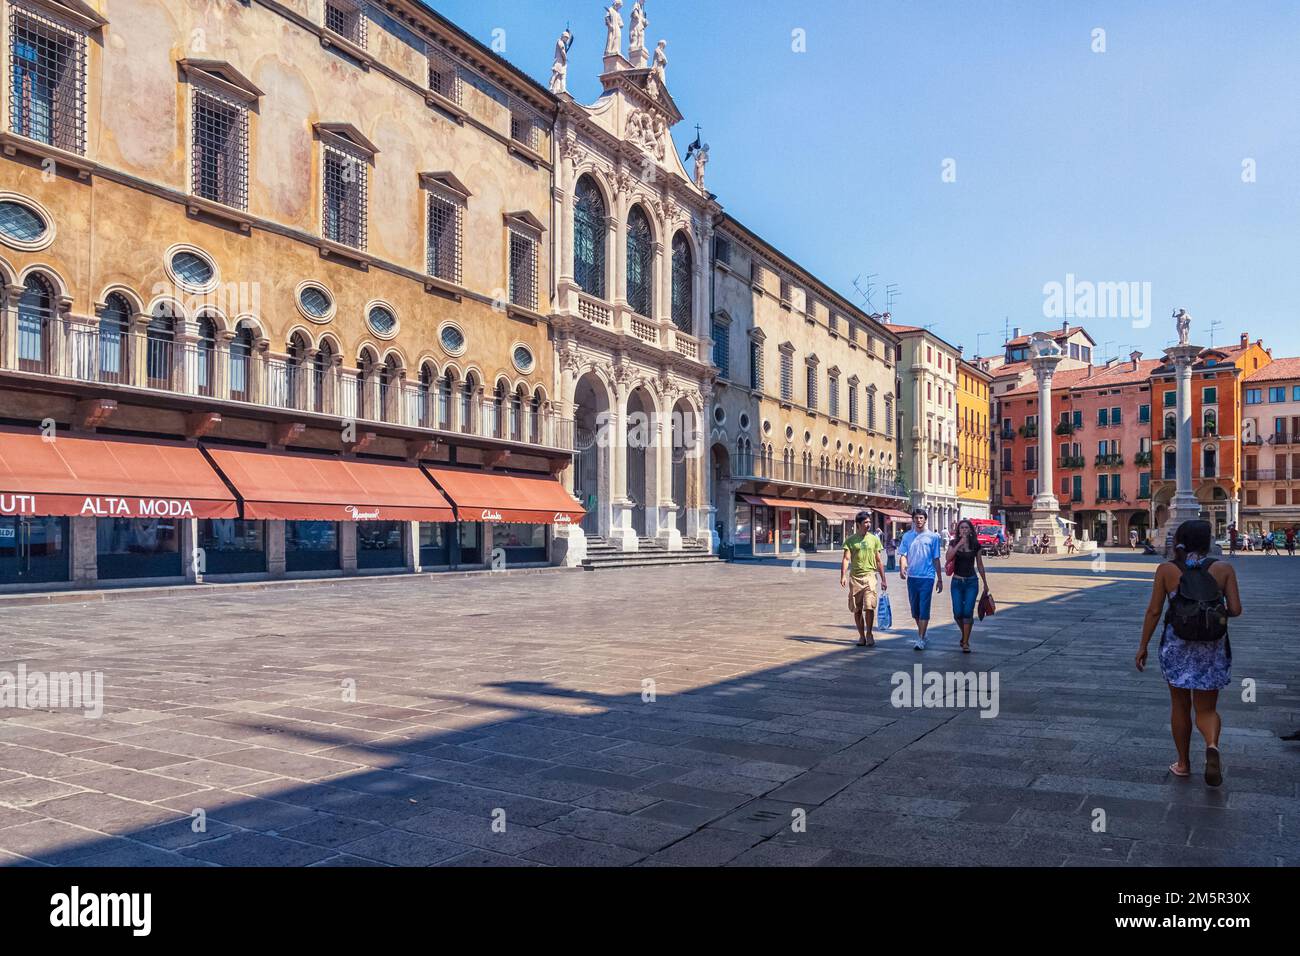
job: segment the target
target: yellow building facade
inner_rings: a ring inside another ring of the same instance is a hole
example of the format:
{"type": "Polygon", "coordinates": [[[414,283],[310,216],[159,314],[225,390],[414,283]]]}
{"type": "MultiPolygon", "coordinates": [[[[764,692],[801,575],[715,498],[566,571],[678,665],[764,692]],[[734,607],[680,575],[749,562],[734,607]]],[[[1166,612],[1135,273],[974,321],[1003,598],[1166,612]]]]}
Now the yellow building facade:
{"type": "Polygon", "coordinates": [[[991,425],[991,396],[992,374],[971,362],[963,359],[958,362],[956,395],[957,407],[957,441],[959,448],[957,479],[957,493],[960,517],[990,517],[992,464],[991,425]]]}

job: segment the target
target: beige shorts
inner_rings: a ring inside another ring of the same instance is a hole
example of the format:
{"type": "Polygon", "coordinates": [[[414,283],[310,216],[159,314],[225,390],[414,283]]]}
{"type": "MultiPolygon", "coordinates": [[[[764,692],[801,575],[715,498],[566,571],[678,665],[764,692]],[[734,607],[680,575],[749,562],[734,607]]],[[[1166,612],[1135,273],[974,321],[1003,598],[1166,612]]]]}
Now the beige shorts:
{"type": "Polygon", "coordinates": [[[863,610],[875,611],[878,605],[879,583],[878,575],[873,573],[866,576],[850,575],[848,581],[849,599],[849,610],[855,614],[863,610]]]}

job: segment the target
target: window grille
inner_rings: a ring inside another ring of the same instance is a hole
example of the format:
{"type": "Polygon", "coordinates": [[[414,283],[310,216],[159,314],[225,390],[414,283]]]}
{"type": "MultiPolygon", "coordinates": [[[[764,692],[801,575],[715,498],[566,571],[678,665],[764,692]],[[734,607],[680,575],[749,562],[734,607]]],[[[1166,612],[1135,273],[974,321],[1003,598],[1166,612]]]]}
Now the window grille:
{"type": "Polygon", "coordinates": [[[463,85],[459,68],[456,64],[434,51],[430,51],[428,58],[428,78],[430,90],[458,105],[462,105],[463,85]]]}
{"type": "Polygon", "coordinates": [[[582,290],[598,298],[605,298],[605,259],[607,228],[605,203],[599,189],[589,177],[584,176],[577,184],[574,217],[574,262],[575,280],[582,290]]]}
{"type": "Polygon", "coordinates": [[[16,134],[78,154],[85,153],[85,36],[34,10],[21,8],[11,3],[9,14],[10,78],[10,128],[16,134]]]}
{"type": "Polygon", "coordinates": [[[762,364],[763,355],[761,343],[751,340],[749,348],[750,368],[750,378],[751,388],[760,391],[763,385],[762,364]]]}
{"type": "Polygon", "coordinates": [[[731,259],[731,245],[729,241],[722,237],[715,237],[714,242],[714,254],[716,261],[730,265],[731,259]]]}
{"type": "Polygon", "coordinates": [[[816,409],[818,405],[817,372],[815,366],[809,366],[806,371],[807,405],[809,409],[816,409]]]}
{"type": "Polygon", "coordinates": [[[510,299],[512,303],[533,310],[537,309],[536,246],[534,238],[511,228],[509,239],[510,270],[509,274],[510,290],[510,299]]]}
{"type": "Polygon", "coordinates": [[[538,149],[539,130],[534,113],[524,105],[517,102],[511,102],[511,138],[533,150],[538,149]]]}
{"type": "Polygon", "coordinates": [[[323,153],[323,234],[326,239],[362,250],[366,248],[367,184],[367,164],[363,159],[330,145],[324,145],[323,153]]]}
{"type": "Polygon", "coordinates": [[[884,401],[885,427],[885,432],[888,437],[892,437],[894,433],[894,424],[893,401],[892,397],[886,397],[884,401]]]}
{"type": "Polygon", "coordinates": [[[730,379],[729,362],[729,336],[730,328],[727,324],[715,321],[712,325],[713,351],[713,362],[720,370],[721,377],[730,379]]]}
{"type": "Polygon", "coordinates": [[[791,302],[792,296],[792,284],[786,279],[781,277],[780,284],[780,297],[781,301],[787,304],[791,302]]]}
{"type": "Polygon", "coordinates": [[[850,389],[848,394],[849,420],[850,424],[856,424],[858,420],[858,393],[856,387],[850,384],[850,389]]]}
{"type": "Polygon", "coordinates": [[[837,378],[831,376],[828,380],[829,404],[829,412],[831,418],[839,418],[839,383],[837,378]]]}
{"type": "Polygon", "coordinates": [[[238,209],[247,209],[247,159],[248,129],[247,110],[244,105],[210,91],[194,89],[192,103],[192,191],[197,196],[238,209]]]}
{"type": "Polygon", "coordinates": [[[360,0],[326,0],[325,9],[325,27],[356,45],[364,49],[367,41],[367,20],[365,6],[360,0]]]}
{"type": "MultiPolygon", "coordinates": [[[[867,426],[870,431],[876,431],[876,394],[874,390],[868,390],[867,399],[868,399],[867,412],[867,426]]],[[[890,415],[890,403],[888,399],[886,401],[886,414],[890,415]]]]}
{"type": "Polygon", "coordinates": [[[673,240],[672,249],[672,301],[671,306],[672,320],[676,327],[689,335],[693,332],[692,312],[693,276],[692,260],[689,241],[685,236],[679,233],[673,240]]]}
{"type": "Polygon", "coordinates": [[[792,401],[793,379],[793,355],[783,352],[781,359],[781,399],[788,402],[792,401]]]}
{"type": "Polygon", "coordinates": [[[461,261],[463,214],[463,204],[459,199],[431,189],[428,197],[427,240],[427,268],[428,274],[456,284],[461,283],[461,261]]]}
{"type": "Polygon", "coordinates": [[[653,303],[652,290],[653,274],[652,241],[649,223],[643,211],[639,207],[634,207],[629,217],[627,229],[627,252],[626,279],[628,304],[634,312],[650,318],[653,303]]]}

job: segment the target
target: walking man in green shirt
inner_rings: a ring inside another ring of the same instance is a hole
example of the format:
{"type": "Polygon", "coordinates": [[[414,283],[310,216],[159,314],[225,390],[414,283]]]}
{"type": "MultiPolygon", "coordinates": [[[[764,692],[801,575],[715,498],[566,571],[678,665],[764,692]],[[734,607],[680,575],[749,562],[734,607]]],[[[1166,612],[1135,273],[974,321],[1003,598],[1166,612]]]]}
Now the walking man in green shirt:
{"type": "Polygon", "coordinates": [[[883,561],[884,547],[879,537],[870,531],[870,512],[859,512],[855,520],[856,533],[845,539],[841,569],[840,585],[849,589],[849,609],[853,615],[860,636],[856,646],[870,647],[875,645],[872,629],[880,593],[886,591],[887,585],[883,561]]]}

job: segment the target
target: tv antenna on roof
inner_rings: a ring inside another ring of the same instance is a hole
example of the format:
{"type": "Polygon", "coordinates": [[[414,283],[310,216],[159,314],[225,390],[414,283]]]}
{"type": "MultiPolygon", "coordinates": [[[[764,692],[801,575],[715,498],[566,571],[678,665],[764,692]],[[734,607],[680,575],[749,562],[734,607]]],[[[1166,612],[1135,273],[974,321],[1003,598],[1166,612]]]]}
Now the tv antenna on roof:
{"type": "Polygon", "coordinates": [[[863,286],[863,276],[860,274],[853,282],[854,288],[862,298],[865,304],[869,310],[873,310],[871,299],[874,289],[874,285],[871,280],[877,277],[879,274],[870,274],[865,277],[865,289],[863,286]]]}
{"type": "Polygon", "coordinates": [[[898,283],[891,283],[886,286],[887,300],[887,310],[892,316],[894,302],[901,297],[901,293],[898,289],[898,283]]]}
{"type": "Polygon", "coordinates": [[[1214,319],[1209,324],[1209,346],[1213,349],[1215,334],[1217,329],[1222,327],[1223,323],[1219,319],[1214,319]]]}

